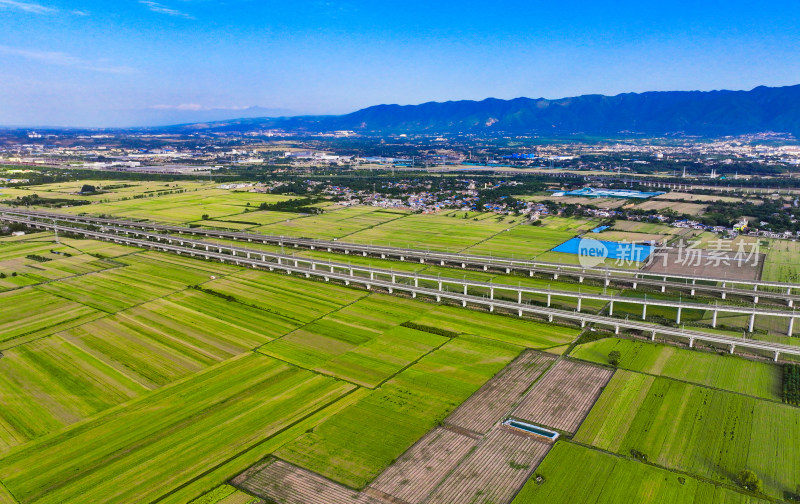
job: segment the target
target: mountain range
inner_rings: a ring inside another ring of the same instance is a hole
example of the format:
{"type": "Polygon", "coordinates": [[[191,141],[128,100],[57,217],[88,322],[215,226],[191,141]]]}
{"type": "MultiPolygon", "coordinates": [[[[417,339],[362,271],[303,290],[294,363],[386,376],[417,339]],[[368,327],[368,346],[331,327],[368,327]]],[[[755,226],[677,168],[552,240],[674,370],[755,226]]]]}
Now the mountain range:
{"type": "Polygon", "coordinates": [[[536,134],[546,136],[575,135],[616,135],[620,134],[718,136],[766,132],[789,133],[800,139],[800,85],[781,87],[760,86],[748,91],[686,91],[627,93],[613,96],[589,95],[558,99],[520,98],[505,100],[491,98],[480,101],[431,102],[418,105],[378,105],[340,116],[312,116],[269,118],[249,118],[201,124],[183,125],[179,128],[222,130],[241,130],[278,128],[316,132],[351,130],[365,134],[416,133],[536,134]]]}

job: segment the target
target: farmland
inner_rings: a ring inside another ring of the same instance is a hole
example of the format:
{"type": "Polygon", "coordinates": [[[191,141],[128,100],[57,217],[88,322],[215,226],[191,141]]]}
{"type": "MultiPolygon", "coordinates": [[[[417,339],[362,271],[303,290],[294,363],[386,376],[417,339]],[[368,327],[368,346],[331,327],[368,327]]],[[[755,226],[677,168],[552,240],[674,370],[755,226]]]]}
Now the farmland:
{"type": "Polygon", "coordinates": [[[795,452],[800,440],[800,420],[794,407],[719,390],[711,389],[678,381],[620,370],[615,375],[576,435],[575,440],[610,452],[627,455],[637,452],[656,465],[689,473],[726,485],[735,485],[734,476],[747,467],[763,479],[765,494],[774,497],[782,497],[785,491],[794,491],[800,462],[795,452]],[[781,462],[775,463],[776,455],[781,462]]]}
{"type": "MultiPolygon", "coordinates": [[[[13,406],[0,412],[0,479],[18,503],[151,501],[186,502],[214,489],[228,478],[271,453],[352,486],[364,486],[527,347],[544,348],[561,346],[575,339],[577,329],[375,294],[335,285],[87,240],[64,239],[61,246],[75,255],[42,264],[71,260],[103,267],[74,270],[70,275],[3,293],[3,356],[0,360],[0,398],[13,406]],[[356,426],[366,420],[382,427],[371,436],[356,426]],[[199,439],[197,432],[215,433],[199,439]]],[[[53,239],[35,236],[27,240],[9,240],[17,249],[8,256],[49,251],[53,239]]],[[[220,502],[249,502],[247,493],[209,493],[220,502]]]]}
{"type": "Polygon", "coordinates": [[[665,345],[631,341],[622,339],[610,338],[579,346],[572,351],[571,356],[607,365],[609,355],[613,350],[621,353],[619,368],[650,374],[658,375],[772,400],[780,401],[781,385],[781,371],[779,366],[773,364],[748,360],[733,356],[721,356],[714,354],[683,349],[665,345]]]}
{"type": "MultiPolygon", "coordinates": [[[[795,491],[800,441],[800,409],[781,402],[781,368],[775,364],[639,341],[601,337],[589,323],[585,328],[505,315],[395,295],[329,282],[89,240],[38,233],[0,240],[0,336],[0,404],[0,460],[0,501],[14,504],[90,502],[152,502],[206,504],[254,504],[260,500],[292,503],[349,501],[382,504],[394,498],[410,503],[498,503],[523,502],[762,502],[742,492],[735,474],[749,468],[763,480],[765,496],[778,500],[795,491]],[[558,430],[563,437],[555,445],[501,424],[508,417],[558,430]],[[607,360],[612,351],[620,352],[616,371],[607,360]]],[[[96,203],[64,210],[177,223],[515,258],[554,258],[553,246],[599,225],[597,220],[553,216],[531,226],[526,218],[456,210],[424,215],[383,208],[327,205],[325,214],[259,211],[259,204],[283,201],[290,196],[234,192],[199,182],[171,187],[153,183],[133,183],[90,198],[96,203]]],[[[297,256],[454,278],[592,293],[639,295],[587,282],[456,268],[292,248],[297,256]]],[[[597,238],[668,240],[685,232],[657,224],[620,222],[597,238]]],[[[790,277],[795,249],[772,241],[765,274],[790,277]]],[[[641,317],[641,309],[617,298],[615,316],[641,317]]],[[[76,185],[65,184],[36,190],[75,198],[76,185]]],[[[708,312],[683,310],[684,322],[706,324],[708,312]]],[[[649,308],[649,321],[674,317],[674,309],[649,308]]],[[[554,294],[554,307],[575,311],[575,302],[554,294]]],[[[601,312],[606,301],[584,301],[581,312],[601,312]]],[[[547,295],[524,294],[523,301],[544,305],[547,295]]],[[[489,296],[487,286],[470,287],[471,296],[489,296]]],[[[281,247],[248,243],[246,247],[281,252],[281,247]]],[[[741,320],[720,316],[721,323],[741,326],[741,320]]],[[[435,280],[420,280],[421,287],[435,287],[435,280]]],[[[498,289],[497,300],[512,299],[498,289]]]]}
{"type": "Polygon", "coordinates": [[[587,503],[656,502],[667,504],[750,504],[765,503],[769,501],[738,493],[734,490],[686,475],[658,468],[629,459],[594,450],[568,442],[559,441],[537,469],[536,474],[542,478],[541,483],[532,477],[514,500],[512,504],[547,504],[559,502],[583,502],[587,503]]]}
{"type": "Polygon", "coordinates": [[[364,486],[485,382],[519,354],[521,348],[467,336],[463,336],[449,342],[441,348],[424,357],[355,404],[327,422],[276,452],[277,457],[351,487],[360,488],[364,486]]]}
{"type": "Polygon", "coordinates": [[[555,364],[533,388],[512,413],[515,417],[570,433],[574,433],[594,404],[602,389],[608,382],[613,374],[611,370],[582,364],[571,361],[562,360],[555,364]]]}
{"type": "Polygon", "coordinates": [[[145,502],[165,495],[175,486],[189,481],[216,464],[244,450],[263,448],[261,441],[341,397],[354,387],[295,368],[263,356],[250,354],[215,367],[125,406],[108,412],[53,436],[34,441],[4,456],[0,465],[0,479],[21,503],[107,502],[112,501],[145,502]],[[232,418],[237,418],[237,422],[225,422],[232,418]]]}

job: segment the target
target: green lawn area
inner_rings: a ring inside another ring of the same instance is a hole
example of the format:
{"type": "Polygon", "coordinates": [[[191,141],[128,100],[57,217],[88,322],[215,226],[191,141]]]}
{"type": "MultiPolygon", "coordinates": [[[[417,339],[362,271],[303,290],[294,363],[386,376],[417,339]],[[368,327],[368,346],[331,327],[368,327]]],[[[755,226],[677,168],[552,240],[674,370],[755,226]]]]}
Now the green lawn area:
{"type": "Polygon", "coordinates": [[[608,338],[575,347],[571,353],[573,357],[607,365],[609,352],[619,351],[621,355],[619,367],[624,369],[667,377],[763,398],[780,401],[782,396],[782,368],[775,364],[753,361],[734,356],[717,354],[679,348],[674,346],[613,338],[608,338]]]}
{"type": "Polygon", "coordinates": [[[462,335],[428,355],[353,405],[277,452],[278,457],[354,488],[363,487],[481,386],[520,353],[521,348],[506,344],[462,335]]]}
{"type": "Polygon", "coordinates": [[[632,449],[645,454],[650,462],[663,467],[683,471],[724,484],[735,485],[735,475],[744,468],[754,471],[764,483],[764,492],[771,497],[783,497],[784,491],[795,492],[800,464],[800,408],[658,377],[618,370],[574,438],[578,442],[623,455],[630,455],[632,449]]]}
{"type": "Polygon", "coordinates": [[[609,454],[560,440],[534,473],[544,478],[540,484],[532,477],[511,504],[543,504],[564,503],[619,504],[657,503],[670,504],[753,504],[769,502],[712,483],[609,454]]]}

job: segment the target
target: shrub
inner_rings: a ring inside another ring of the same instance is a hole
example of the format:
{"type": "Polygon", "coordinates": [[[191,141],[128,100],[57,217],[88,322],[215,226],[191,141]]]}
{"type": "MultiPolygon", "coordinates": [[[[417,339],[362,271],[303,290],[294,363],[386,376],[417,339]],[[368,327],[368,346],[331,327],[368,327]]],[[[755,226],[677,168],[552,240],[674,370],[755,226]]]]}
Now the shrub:
{"type": "Polygon", "coordinates": [[[619,351],[613,350],[615,351],[611,351],[608,355],[608,363],[616,367],[618,366],[621,358],[621,354],[619,351]]]}
{"type": "Polygon", "coordinates": [[[409,321],[408,321],[401,324],[400,325],[407,328],[414,329],[419,331],[426,332],[443,336],[450,338],[458,337],[459,333],[435,327],[419,324],[409,321]]]}
{"type": "Polygon", "coordinates": [[[762,491],[763,485],[761,481],[755,473],[750,470],[746,469],[739,472],[737,476],[737,480],[743,488],[752,492],[759,493],[762,491]]]}

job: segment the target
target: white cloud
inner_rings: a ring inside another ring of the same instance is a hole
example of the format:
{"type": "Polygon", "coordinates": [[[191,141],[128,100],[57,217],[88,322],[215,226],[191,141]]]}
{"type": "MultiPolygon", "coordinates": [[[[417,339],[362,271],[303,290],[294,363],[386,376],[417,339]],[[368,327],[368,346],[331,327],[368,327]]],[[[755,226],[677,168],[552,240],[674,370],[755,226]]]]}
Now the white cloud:
{"type": "Polygon", "coordinates": [[[17,0],[0,0],[0,8],[4,8],[13,9],[25,12],[37,14],[49,14],[57,12],[57,9],[34,3],[15,1],[17,0]]]}
{"type": "Polygon", "coordinates": [[[132,73],[135,69],[125,66],[109,64],[108,60],[87,60],[61,52],[55,51],[45,51],[33,49],[18,48],[0,45],[0,53],[24,58],[29,60],[41,62],[47,64],[70,67],[91,71],[106,73],[123,74],[132,73]]]}
{"type": "Polygon", "coordinates": [[[149,10],[153,12],[167,15],[177,17],[181,17],[187,19],[195,19],[194,17],[188,14],[183,12],[176,9],[170,8],[154,1],[148,0],[139,0],[139,3],[146,6],[149,10]]]}

